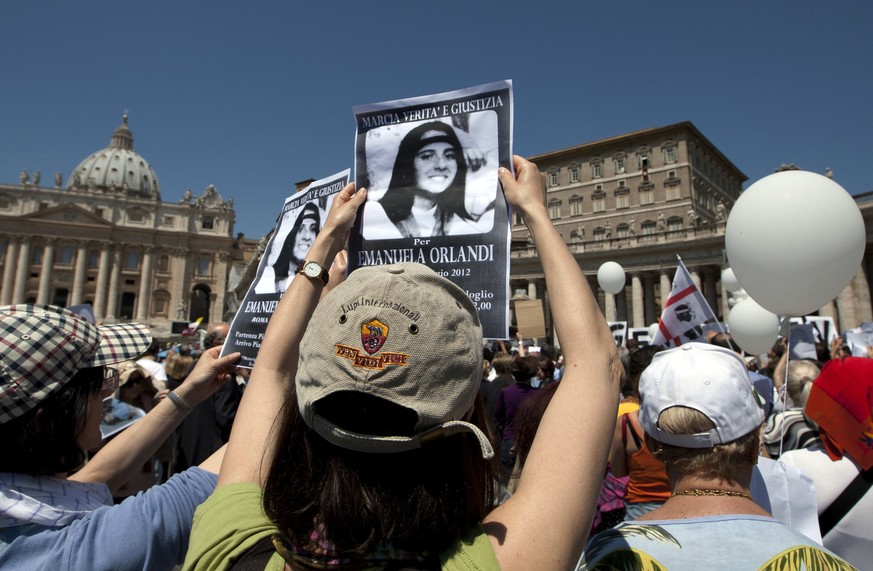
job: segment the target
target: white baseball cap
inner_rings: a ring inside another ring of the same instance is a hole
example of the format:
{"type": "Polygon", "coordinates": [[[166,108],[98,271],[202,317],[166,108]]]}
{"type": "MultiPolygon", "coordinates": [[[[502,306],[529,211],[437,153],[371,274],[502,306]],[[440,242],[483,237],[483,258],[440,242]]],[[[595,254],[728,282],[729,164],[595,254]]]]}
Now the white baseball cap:
{"type": "Polygon", "coordinates": [[[658,353],[641,375],[639,390],[641,395],[640,422],[647,434],[659,442],[686,448],[706,448],[733,441],[759,428],[764,420],[763,401],[751,384],[746,367],[739,355],[728,349],[704,343],[687,343],[675,348],[658,353]],[[675,406],[689,407],[704,414],[715,424],[715,428],[707,432],[692,434],[670,434],[660,428],[658,422],[662,411],[675,406]]]}

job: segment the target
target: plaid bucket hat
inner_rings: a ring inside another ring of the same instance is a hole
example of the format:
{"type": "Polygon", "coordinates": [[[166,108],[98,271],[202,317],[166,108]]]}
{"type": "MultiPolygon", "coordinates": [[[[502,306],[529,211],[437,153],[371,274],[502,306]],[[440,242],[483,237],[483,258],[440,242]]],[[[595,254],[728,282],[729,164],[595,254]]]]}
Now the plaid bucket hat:
{"type": "Polygon", "coordinates": [[[476,309],[464,290],[424,265],[406,263],[358,268],[318,304],[301,342],[299,364],[296,381],[298,405],[305,423],[327,441],[344,448],[369,453],[394,453],[420,448],[429,440],[463,432],[471,433],[478,439],[484,459],[493,457],[493,448],[483,431],[465,419],[478,393],[482,370],[482,330],[476,309]],[[414,411],[417,421],[412,435],[376,435],[357,432],[341,427],[319,414],[319,401],[332,394],[345,391],[367,393],[414,411]]]}
{"type": "Polygon", "coordinates": [[[147,327],[140,324],[121,324],[97,326],[78,315],[62,308],[46,305],[22,304],[0,307],[0,425],[28,412],[50,395],[64,386],[81,369],[102,366],[135,358],[147,349],[151,341],[151,336],[147,327]]]}

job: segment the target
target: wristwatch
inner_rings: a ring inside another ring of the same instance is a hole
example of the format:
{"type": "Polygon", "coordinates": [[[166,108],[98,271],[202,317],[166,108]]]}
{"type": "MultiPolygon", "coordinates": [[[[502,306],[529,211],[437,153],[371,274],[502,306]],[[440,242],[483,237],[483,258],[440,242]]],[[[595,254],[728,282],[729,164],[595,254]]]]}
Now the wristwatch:
{"type": "Polygon", "coordinates": [[[329,274],[327,269],[322,266],[317,262],[305,260],[299,264],[296,270],[296,274],[302,274],[311,279],[320,278],[324,285],[327,285],[329,280],[329,274]]]}

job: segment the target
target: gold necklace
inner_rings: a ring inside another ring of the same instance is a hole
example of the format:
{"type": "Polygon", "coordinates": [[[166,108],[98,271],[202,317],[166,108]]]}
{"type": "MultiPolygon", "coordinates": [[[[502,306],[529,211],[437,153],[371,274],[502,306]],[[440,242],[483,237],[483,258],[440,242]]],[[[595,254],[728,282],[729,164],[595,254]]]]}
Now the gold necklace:
{"type": "Polygon", "coordinates": [[[716,496],[739,497],[754,501],[752,497],[748,494],[744,493],[718,489],[702,489],[694,488],[696,489],[681,490],[672,492],[671,497],[683,495],[686,496],[716,496]]]}

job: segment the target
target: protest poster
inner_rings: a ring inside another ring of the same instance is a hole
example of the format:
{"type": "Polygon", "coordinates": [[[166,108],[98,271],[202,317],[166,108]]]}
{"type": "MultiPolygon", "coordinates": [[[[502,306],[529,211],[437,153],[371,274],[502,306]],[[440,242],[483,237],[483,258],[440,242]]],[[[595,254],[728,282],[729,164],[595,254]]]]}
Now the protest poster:
{"type": "Polygon", "coordinates": [[[643,347],[649,345],[651,342],[651,336],[648,328],[628,328],[627,333],[627,339],[632,339],[637,342],[639,347],[643,347]]]}
{"type": "Polygon", "coordinates": [[[234,317],[221,354],[224,355],[238,351],[242,354],[238,367],[252,368],[270,318],[318,233],[322,228],[334,196],[348,183],[351,170],[347,169],[332,176],[314,182],[285,200],[274,231],[261,257],[256,275],[234,317]]]}
{"type": "Polygon", "coordinates": [[[849,348],[852,356],[861,357],[869,357],[869,352],[868,347],[873,347],[873,333],[853,330],[844,333],[843,336],[846,344],[849,348]]]}
{"type": "Polygon", "coordinates": [[[608,322],[608,325],[611,331],[617,347],[621,347],[626,344],[628,332],[628,326],[627,321],[618,321],[614,322],[608,322]]]}
{"type": "MultiPolygon", "coordinates": [[[[838,335],[836,325],[833,318],[829,316],[813,316],[792,317],[789,320],[792,326],[803,324],[812,324],[816,332],[816,341],[820,341],[828,346],[838,335]]],[[[787,335],[780,331],[780,335],[784,337],[787,335]]]]}
{"type": "Polygon", "coordinates": [[[542,300],[518,300],[514,302],[515,306],[516,321],[518,330],[524,338],[530,339],[543,338],[546,334],[544,315],[543,311],[542,300]]]}
{"type": "Polygon", "coordinates": [[[816,360],[818,357],[816,348],[817,334],[815,325],[811,323],[806,323],[802,324],[792,324],[789,331],[789,359],[794,360],[807,359],[816,360]]]}
{"type": "Polygon", "coordinates": [[[507,80],[446,93],[354,107],[356,125],[355,178],[358,188],[368,188],[368,199],[362,208],[352,230],[349,243],[349,271],[365,266],[407,262],[423,263],[461,287],[476,305],[486,338],[507,338],[509,319],[509,266],[510,214],[496,175],[500,165],[511,170],[513,111],[511,82],[507,80]]]}

